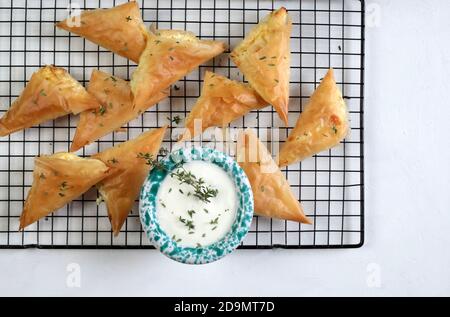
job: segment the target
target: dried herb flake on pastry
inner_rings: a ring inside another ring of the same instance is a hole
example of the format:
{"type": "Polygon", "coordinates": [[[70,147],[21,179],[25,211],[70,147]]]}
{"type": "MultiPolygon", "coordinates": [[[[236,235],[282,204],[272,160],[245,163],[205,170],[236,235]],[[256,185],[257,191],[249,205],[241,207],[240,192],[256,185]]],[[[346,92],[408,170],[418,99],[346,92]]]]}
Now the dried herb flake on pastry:
{"type": "Polygon", "coordinates": [[[231,53],[230,56],[233,61],[243,73],[250,84],[259,94],[263,98],[274,107],[283,121],[287,124],[288,120],[289,87],[290,73],[290,38],[292,23],[286,9],[283,7],[271,13],[260,22],[231,53]]]}
{"type": "Polygon", "coordinates": [[[300,161],[315,154],[333,147],[340,143],[346,136],[349,130],[348,115],[347,108],[341,93],[335,81],[333,69],[330,69],[320,84],[314,92],[304,110],[299,117],[295,127],[281,148],[278,160],[280,166],[283,167],[300,161]]]}
{"type": "Polygon", "coordinates": [[[102,161],[111,168],[107,177],[97,184],[99,192],[107,207],[109,217],[114,235],[117,236],[126,220],[140,191],[142,185],[150,170],[155,164],[155,160],[159,150],[167,127],[163,127],[158,129],[145,132],[135,139],[120,144],[95,155],[92,157],[102,161]]]}
{"type": "Polygon", "coordinates": [[[131,87],[135,99],[134,103],[139,107],[147,102],[148,99],[160,91],[164,90],[203,63],[222,53],[225,49],[225,44],[220,42],[209,40],[200,40],[195,35],[190,32],[178,30],[157,30],[154,32],[149,32],[146,47],[140,59],[138,67],[132,76],[131,87]]]}
{"type": "Polygon", "coordinates": [[[123,125],[132,120],[149,108],[168,96],[168,92],[159,92],[148,99],[147,103],[140,107],[133,107],[133,96],[130,87],[129,82],[101,71],[93,70],[88,88],[88,92],[96,98],[100,102],[100,106],[92,110],[82,112],[80,118],[71,147],[71,151],[76,151],[82,147],[95,141],[108,134],[121,128],[123,125]]]}
{"type": "Polygon", "coordinates": [[[35,167],[33,173],[33,181],[32,186],[28,194],[20,220],[20,230],[57,210],[83,194],[102,179],[107,176],[108,167],[100,160],[89,158],[82,158],[70,153],[61,152],[51,155],[40,156],[35,159],[35,167]]]}
{"type": "Polygon", "coordinates": [[[141,17],[141,13],[138,4],[133,1],[107,9],[100,9],[84,11],[79,17],[71,17],[56,24],[57,27],[81,36],[96,44],[133,61],[137,63],[146,45],[146,35],[147,31],[141,17]]]}
{"type": "Polygon", "coordinates": [[[9,109],[0,120],[0,136],[5,136],[16,131],[31,127],[50,120],[66,115],[70,113],[77,114],[88,109],[98,108],[99,104],[97,100],[87,92],[83,86],[76,80],[64,69],[53,66],[45,66],[34,73],[19,97],[15,100],[9,109]]]}
{"type": "Polygon", "coordinates": [[[296,221],[302,223],[311,224],[311,222],[305,214],[301,205],[294,195],[287,180],[274,161],[266,147],[261,143],[255,133],[249,129],[247,129],[239,135],[237,158],[238,162],[245,172],[250,182],[254,197],[254,208],[255,214],[268,217],[280,219],[296,221]]]}
{"type": "Polygon", "coordinates": [[[267,106],[267,102],[262,99],[249,85],[235,81],[208,71],[205,74],[201,95],[186,119],[185,125],[187,130],[183,135],[181,140],[186,140],[194,137],[206,130],[207,128],[217,126],[224,127],[236,119],[245,115],[252,110],[256,109],[260,109],[267,106]],[[196,120],[201,120],[200,131],[195,131],[196,120]]]}

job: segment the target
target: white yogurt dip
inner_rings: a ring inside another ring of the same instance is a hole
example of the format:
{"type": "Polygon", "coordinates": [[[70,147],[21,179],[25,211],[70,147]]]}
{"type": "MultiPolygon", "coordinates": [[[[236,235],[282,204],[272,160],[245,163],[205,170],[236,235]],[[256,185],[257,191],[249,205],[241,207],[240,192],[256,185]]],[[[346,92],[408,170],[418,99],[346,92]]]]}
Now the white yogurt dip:
{"type": "Polygon", "coordinates": [[[236,188],[232,180],[225,171],[215,164],[202,161],[193,161],[184,164],[179,168],[171,172],[161,183],[157,196],[157,217],[161,228],[181,246],[188,247],[199,247],[209,245],[222,239],[230,230],[236,216],[237,202],[236,188]]]}

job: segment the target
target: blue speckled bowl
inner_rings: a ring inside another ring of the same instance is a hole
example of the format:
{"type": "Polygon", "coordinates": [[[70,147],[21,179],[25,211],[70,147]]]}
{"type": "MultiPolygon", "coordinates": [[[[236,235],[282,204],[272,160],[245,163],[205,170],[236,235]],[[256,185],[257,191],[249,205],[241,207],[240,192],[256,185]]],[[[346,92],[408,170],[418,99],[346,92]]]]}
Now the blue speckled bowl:
{"type": "Polygon", "coordinates": [[[194,147],[189,149],[183,148],[171,153],[161,161],[166,170],[162,169],[155,169],[150,173],[141,190],[139,207],[140,211],[140,216],[142,225],[151,243],[164,254],[172,259],[183,263],[194,264],[203,264],[215,261],[230,253],[238,247],[249,230],[253,218],[254,204],[252,190],[248,179],[244,172],[239,166],[236,161],[224,153],[208,148],[202,148],[194,147]],[[201,160],[215,164],[225,170],[232,179],[237,189],[238,199],[239,204],[237,209],[236,218],[229,233],[221,240],[213,244],[197,248],[180,246],[163,231],[158,222],[156,208],[157,194],[161,183],[168,174],[176,168],[177,164],[191,161],[193,160],[201,160]]]}

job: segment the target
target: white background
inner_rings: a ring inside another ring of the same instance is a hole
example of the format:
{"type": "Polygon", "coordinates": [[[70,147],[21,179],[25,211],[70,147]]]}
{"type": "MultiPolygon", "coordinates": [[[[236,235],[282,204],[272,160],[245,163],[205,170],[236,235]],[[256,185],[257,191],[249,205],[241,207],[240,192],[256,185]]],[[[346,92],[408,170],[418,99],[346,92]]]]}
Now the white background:
{"type": "Polygon", "coordinates": [[[450,120],[449,84],[450,60],[450,27],[449,22],[450,2],[446,0],[379,0],[368,2],[369,13],[378,8],[380,15],[379,25],[367,28],[366,90],[365,119],[366,197],[366,242],[363,248],[354,250],[295,250],[239,251],[216,263],[196,267],[178,264],[165,258],[156,251],[82,251],[0,250],[0,295],[149,295],[194,296],[199,295],[220,296],[259,295],[263,296],[364,295],[450,295],[450,120]],[[81,270],[81,288],[67,287],[67,266],[71,263],[79,263],[81,270]]]}

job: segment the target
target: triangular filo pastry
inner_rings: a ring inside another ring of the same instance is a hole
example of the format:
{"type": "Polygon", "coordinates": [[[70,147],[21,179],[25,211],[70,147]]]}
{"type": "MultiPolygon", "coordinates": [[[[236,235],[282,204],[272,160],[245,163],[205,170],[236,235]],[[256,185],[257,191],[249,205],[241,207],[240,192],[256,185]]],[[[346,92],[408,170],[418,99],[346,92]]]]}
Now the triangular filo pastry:
{"type": "Polygon", "coordinates": [[[243,73],[250,84],[261,96],[264,99],[274,107],[283,121],[287,124],[288,120],[289,87],[290,73],[290,38],[292,23],[286,9],[283,7],[271,13],[260,22],[231,53],[230,56],[233,61],[243,73]]]}
{"type": "Polygon", "coordinates": [[[149,32],[146,47],[141,56],[138,67],[132,76],[131,87],[135,100],[135,104],[139,106],[146,103],[149,98],[158,92],[164,90],[203,63],[222,53],[225,49],[225,44],[220,42],[209,40],[200,40],[195,35],[190,32],[178,30],[158,30],[155,32],[149,32]]]}
{"type": "Polygon", "coordinates": [[[36,158],[32,186],[28,194],[20,220],[20,230],[55,211],[67,204],[84,193],[107,175],[108,168],[104,163],[99,160],[88,158],[82,158],[70,153],[62,152],[47,156],[41,156],[36,158]]]}
{"type": "Polygon", "coordinates": [[[71,17],[56,24],[57,27],[81,36],[113,52],[131,60],[137,63],[146,45],[146,37],[145,35],[147,31],[141,17],[141,13],[138,4],[133,1],[108,9],[100,9],[84,11],[79,17],[71,17]]]}
{"type": "Polygon", "coordinates": [[[99,159],[111,168],[108,176],[97,184],[99,192],[106,204],[110,221],[115,236],[117,236],[126,220],[140,191],[140,189],[152,166],[148,159],[155,159],[160,147],[167,127],[163,127],[158,129],[145,132],[136,138],[113,147],[106,150],[93,156],[93,158],[99,159]]]}
{"type": "Polygon", "coordinates": [[[187,130],[184,134],[181,140],[186,140],[196,136],[210,127],[218,126],[219,127],[224,127],[240,117],[244,116],[252,110],[260,109],[266,106],[267,102],[262,99],[248,84],[237,82],[208,71],[205,74],[201,95],[186,119],[185,126],[187,130]],[[195,131],[195,124],[196,120],[201,120],[201,131],[195,131]]]}
{"type": "Polygon", "coordinates": [[[255,214],[273,218],[296,221],[303,223],[310,224],[311,222],[304,213],[301,205],[294,195],[287,180],[274,161],[267,149],[259,140],[254,132],[248,129],[240,133],[238,143],[237,161],[246,173],[251,185],[254,197],[254,208],[255,214]]]}
{"type": "Polygon", "coordinates": [[[4,136],[9,134],[71,113],[76,114],[88,109],[98,108],[99,104],[98,101],[86,91],[82,85],[76,80],[64,69],[53,66],[45,66],[34,73],[19,97],[15,100],[9,109],[0,120],[0,136],[4,136]]]}
{"type": "Polygon", "coordinates": [[[148,101],[143,107],[133,107],[133,97],[130,87],[129,82],[101,71],[95,70],[92,73],[88,88],[88,92],[99,101],[100,105],[97,109],[82,112],[80,118],[70,150],[75,151],[86,145],[91,143],[112,132],[119,129],[128,122],[132,120],[149,108],[168,96],[168,92],[160,92],[148,99],[148,101]]]}
{"type": "Polygon", "coordinates": [[[295,127],[281,148],[278,161],[281,167],[295,163],[320,152],[333,147],[346,137],[349,131],[348,114],[347,108],[341,93],[335,81],[333,69],[330,69],[320,84],[314,92],[304,110],[299,117],[295,127]]]}

